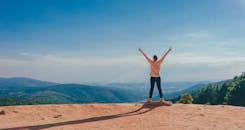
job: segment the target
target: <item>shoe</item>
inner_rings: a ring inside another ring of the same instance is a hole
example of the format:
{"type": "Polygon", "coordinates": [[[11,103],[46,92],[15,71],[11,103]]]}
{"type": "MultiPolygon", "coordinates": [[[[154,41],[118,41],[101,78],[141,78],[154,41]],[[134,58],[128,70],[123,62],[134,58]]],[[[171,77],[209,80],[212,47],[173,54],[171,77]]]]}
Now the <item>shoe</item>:
{"type": "Polygon", "coordinates": [[[153,100],[149,98],[147,101],[147,103],[151,103],[152,101],[153,100]]]}
{"type": "Polygon", "coordinates": [[[165,101],[161,98],[160,97],[160,102],[163,103],[165,101]]]}

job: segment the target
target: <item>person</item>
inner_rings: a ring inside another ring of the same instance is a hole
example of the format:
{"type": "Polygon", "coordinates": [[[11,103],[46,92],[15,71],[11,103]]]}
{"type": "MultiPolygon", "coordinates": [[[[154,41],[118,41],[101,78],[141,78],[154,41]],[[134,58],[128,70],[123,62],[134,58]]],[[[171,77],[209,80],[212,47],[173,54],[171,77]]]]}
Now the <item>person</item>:
{"type": "Polygon", "coordinates": [[[152,96],[155,83],[157,84],[157,87],[159,92],[160,98],[160,102],[163,102],[163,96],[161,86],[161,78],[159,72],[160,74],[160,69],[161,65],[163,62],[165,58],[172,49],[171,46],[166,53],[161,57],[162,58],[158,60],[158,58],[155,54],[153,57],[153,59],[151,59],[146,55],[140,47],[139,50],[143,55],[149,63],[150,65],[150,82],[151,86],[149,94],[149,98],[148,98],[147,102],[152,102],[152,96]]]}

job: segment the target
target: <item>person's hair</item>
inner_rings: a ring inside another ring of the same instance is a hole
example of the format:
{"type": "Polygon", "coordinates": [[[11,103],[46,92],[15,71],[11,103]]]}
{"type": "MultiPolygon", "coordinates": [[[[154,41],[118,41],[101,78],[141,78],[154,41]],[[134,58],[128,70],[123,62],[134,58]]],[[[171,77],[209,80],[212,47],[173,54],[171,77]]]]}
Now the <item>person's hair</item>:
{"type": "Polygon", "coordinates": [[[155,54],[153,57],[154,61],[157,61],[158,58],[155,54]]]}

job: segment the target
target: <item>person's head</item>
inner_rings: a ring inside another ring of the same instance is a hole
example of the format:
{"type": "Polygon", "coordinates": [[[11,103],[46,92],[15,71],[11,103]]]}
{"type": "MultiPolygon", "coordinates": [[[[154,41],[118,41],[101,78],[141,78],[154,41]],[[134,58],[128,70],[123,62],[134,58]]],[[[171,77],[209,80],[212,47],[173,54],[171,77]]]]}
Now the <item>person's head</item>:
{"type": "Polygon", "coordinates": [[[154,61],[158,61],[156,60],[158,59],[156,55],[154,55],[153,58],[154,61]]]}

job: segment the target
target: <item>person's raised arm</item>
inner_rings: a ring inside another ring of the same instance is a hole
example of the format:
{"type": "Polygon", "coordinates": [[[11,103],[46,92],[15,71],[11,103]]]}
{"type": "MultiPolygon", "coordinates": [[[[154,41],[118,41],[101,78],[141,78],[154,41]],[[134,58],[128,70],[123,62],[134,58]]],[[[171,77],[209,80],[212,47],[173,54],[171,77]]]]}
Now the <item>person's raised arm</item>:
{"type": "Polygon", "coordinates": [[[141,48],[137,49],[140,51],[147,60],[148,62],[152,62],[152,60],[145,54],[141,48]]]}
{"type": "Polygon", "coordinates": [[[163,61],[168,54],[172,49],[171,46],[168,50],[162,57],[159,61],[162,62],[163,62],[163,61]]]}

